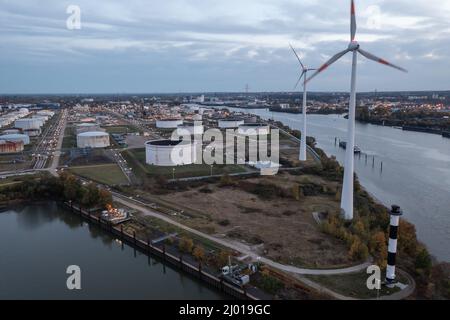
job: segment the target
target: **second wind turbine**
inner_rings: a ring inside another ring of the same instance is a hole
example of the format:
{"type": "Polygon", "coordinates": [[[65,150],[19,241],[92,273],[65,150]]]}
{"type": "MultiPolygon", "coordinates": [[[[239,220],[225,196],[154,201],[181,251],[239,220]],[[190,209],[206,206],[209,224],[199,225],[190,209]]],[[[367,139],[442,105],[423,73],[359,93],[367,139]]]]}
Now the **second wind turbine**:
{"type": "Polygon", "coordinates": [[[310,69],[305,67],[292,45],[290,45],[291,48],[297,58],[297,59],[300,64],[302,72],[294,88],[295,91],[303,77],[304,84],[303,82],[303,105],[302,109],[303,119],[303,125],[301,133],[300,149],[299,156],[300,161],[307,161],[306,146],[306,142],[307,136],[306,132],[307,128],[307,119],[306,115],[307,109],[307,94],[306,83],[307,75],[308,71],[312,71],[317,69],[310,69]]]}

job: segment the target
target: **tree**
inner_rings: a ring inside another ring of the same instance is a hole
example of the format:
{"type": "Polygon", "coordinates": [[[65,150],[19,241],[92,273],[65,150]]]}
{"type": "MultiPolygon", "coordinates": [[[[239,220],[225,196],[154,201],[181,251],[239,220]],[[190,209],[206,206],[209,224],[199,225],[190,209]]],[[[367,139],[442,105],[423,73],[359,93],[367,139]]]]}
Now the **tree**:
{"type": "Polygon", "coordinates": [[[179,243],[179,247],[180,251],[188,253],[191,253],[194,247],[194,243],[192,239],[185,236],[184,236],[180,239],[179,243]]]}
{"type": "Polygon", "coordinates": [[[351,259],[356,260],[363,260],[367,259],[368,255],[368,249],[366,245],[362,243],[360,239],[359,238],[355,236],[353,239],[353,241],[349,251],[349,255],[351,259]]]}
{"type": "Polygon", "coordinates": [[[415,267],[418,273],[423,273],[427,276],[430,272],[432,267],[432,262],[431,257],[427,250],[425,248],[421,248],[418,253],[416,257],[415,263],[415,267]]]}
{"type": "Polygon", "coordinates": [[[205,257],[205,253],[203,248],[200,246],[195,246],[195,247],[192,254],[197,260],[201,262],[204,261],[205,257]]]}
{"type": "Polygon", "coordinates": [[[95,184],[94,183],[90,183],[87,187],[83,188],[83,195],[81,199],[81,203],[86,207],[91,208],[98,204],[99,196],[99,190],[95,184]]]}
{"type": "Polygon", "coordinates": [[[109,191],[102,189],[101,188],[98,192],[98,200],[97,204],[102,207],[104,208],[107,205],[112,203],[112,195],[109,191]]]}
{"type": "Polygon", "coordinates": [[[387,242],[385,233],[381,231],[379,231],[374,234],[371,237],[369,241],[369,246],[370,252],[374,258],[376,264],[382,267],[385,267],[387,263],[386,258],[387,260],[387,242]]]}

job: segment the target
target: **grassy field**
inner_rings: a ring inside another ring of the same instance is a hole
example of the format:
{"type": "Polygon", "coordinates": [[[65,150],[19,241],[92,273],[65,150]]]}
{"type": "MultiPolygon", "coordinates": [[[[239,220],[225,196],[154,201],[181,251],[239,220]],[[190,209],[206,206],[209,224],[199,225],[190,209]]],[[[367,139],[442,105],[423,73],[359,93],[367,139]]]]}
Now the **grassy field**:
{"type": "Polygon", "coordinates": [[[63,149],[76,147],[76,136],[74,132],[74,128],[70,126],[67,126],[65,130],[64,135],[62,146],[63,149]]]}
{"type": "Polygon", "coordinates": [[[117,185],[128,184],[128,181],[123,173],[119,167],[115,164],[103,164],[105,165],[100,165],[77,167],[72,167],[68,170],[75,174],[88,179],[104,184],[109,185],[117,185]]]}
{"type": "MultiPolygon", "coordinates": [[[[349,297],[368,299],[377,298],[377,290],[369,290],[367,287],[366,282],[369,276],[365,271],[362,272],[342,275],[324,276],[306,276],[310,279],[329,288],[334,291],[349,297]]],[[[399,291],[399,288],[395,288],[391,289],[381,285],[380,296],[389,295],[399,291]]],[[[404,279],[399,278],[400,282],[406,283],[404,279]]]]}
{"type": "MultiPolygon", "coordinates": [[[[128,150],[124,156],[133,168],[134,172],[142,172],[146,174],[155,176],[162,175],[172,179],[173,175],[173,170],[175,167],[175,178],[180,178],[204,176],[209,176],[211,173],[211,169],[210,165],[204,164],[197,164],[178,166],[174,166],[164,167],[145,164],[145,148],[141,148],[137,149],[128,150]]],[[[213,165],[213,175],[245,172],[250,171],[245,165],[213,165]]]]}
{"type": "Polygon", "coordinates": [[[118,126],[108,126],[104,127],[107,133],[114,134],[122,134],[138,132],[139,130],[136,128],[130,125],[122,125],[118,126]]]}

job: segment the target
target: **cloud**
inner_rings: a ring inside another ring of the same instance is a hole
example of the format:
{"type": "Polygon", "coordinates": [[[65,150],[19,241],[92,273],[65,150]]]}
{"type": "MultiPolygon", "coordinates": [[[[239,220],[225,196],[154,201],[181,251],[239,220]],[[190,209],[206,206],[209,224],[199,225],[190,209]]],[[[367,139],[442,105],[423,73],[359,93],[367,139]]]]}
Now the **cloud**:
{"type": "MultiPolygon", "coordinates": [[[[45,79],[62,77],[57,73],[49,73],[61,65],[80,73],[85,68],[87,74],[96,73],[94,77],[106,82],[101,88],[119,91],[121,83],[113,80],[104,70],[120,69],[128,88],[148,89],[140,83],[133,83],[133,79],[147,80],[159,90],[166,91],[195,87],[197,91],[212,91],[229,90],[235,87],[234,81],[249,82],[254,90],[288,90],[292,87],[289,78],[296,78],[296,61],[289,49],[289,43],[296,47],[307,65],[318,66],[328,57],[345,48],[349,40],[349,9],[344,0],[227,0],[184,0],[158,1],[132,0],[62,1],[46,0],[38,1],[24,0],[20,1],[0,0],[0,30],[2,37],[0,44],[0,61],[3,72],[0,76],[0,85],[5,91],[31,90],[35,84],[22,76],[21,85],[10,81],[19,75],[18,71],[25,65],[45,79]],[[66,30],[66,9],[69,4],[78,4],[81,9],[82,30],[66,30]],[[155,71],[151,74],[136,76],[144,67],[155,71]],[[182,82],[187,77],[196,78],[188,84],[182,82]],[[151,79],[157,76],[168,81],[158,82],[151,79]]],[[[396,89],[423,89],[424,83],[435,88],[443,88],[445,82],[441,70],[450,68],[448,48],[450,44],[450,3],[445,0],[416,0],[412,6],[409,0],[368,0],[357,2],[358,41],[368,50],[415,71],[426,65],[430,79],[418,82],[419,77],[399,75],[368,63],[358,72],[373,72],[378,75],[369,82],[358,84],[362,90],[386,84],[384,77],[392,78],[396,89]]],[[[348,79],[347,60],[343,60],[312,86],[318,90],[345,90],[347,81],[334,81],[348,79]]],[[[61,82],[61,91],[65,83],[76,89],[78,78],[61,82]]],[[[89,83],[95,92],[98,83],[89,83]]]]}

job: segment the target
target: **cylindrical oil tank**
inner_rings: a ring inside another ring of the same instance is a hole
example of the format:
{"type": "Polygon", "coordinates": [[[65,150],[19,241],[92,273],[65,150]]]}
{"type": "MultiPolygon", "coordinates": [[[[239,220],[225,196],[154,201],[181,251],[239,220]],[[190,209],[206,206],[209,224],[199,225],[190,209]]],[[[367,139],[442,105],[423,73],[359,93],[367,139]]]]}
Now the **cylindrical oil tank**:
{"type": "Polygon", "coordinates": [[[40,135],[41,134],[41,130],[39,129],[25,129],[27,130],[23,130],[23,133],[29,136],[30,137],[36,137],[40,135]]]}
{"type": "Polygon", "coordinates": [[[156,121],[156,127],[162,129],[176,129],[178,126],[183,124],[183,120],[181,119],[162,119],[156,121]]]}
{"type": "Polygon", "coordinates": [[[22,141],[24,145],[28,145],[30,143],[30,139],[27,135],[23,134],[8,134],[6,135],[2,135],[0,136],[0,140],[4,140],[14,142],[22,141]]]}
{"type": "Polygon", "coordinates": [[[151,165],[162,166],[171,166],[186,165],[191,164],[195,162],[195,143],[188,142],[184,141],[175,141],[166,139],[168,140],[155,140],[146,142],[145,146],[146,148],[146,163],[151,165]]]}
{"type": "Polygon", "coordinates": [[[103,132],[104,130],[100,128],[97,124],[93,123],[81,123],[76,126],[76,130],[77,134],[85,132],[103,132]]]}
{"type": "Polygon", "coordinates": [[[187,133],[191,135],[202,135],[204,132],[204,128],[202,124],[188,123],[184,123],[186,124],[180,125],[178,126],[177,131],[178,135],[184,135],[187,133]]]}
{"type": "Polygon", "coordinates": [[[242,135],[251,136],[257,136],[268,135],[270,132],[270,126],[266,124],[258,123],[246,123],[244,124],[239,126],[238,130],[238,134],[242,135]]]}
{"type": "Polygon", "coordinates": [[[22,152],[24,149],[24,145],[23,141],[16,141],[0,140],[0,154],[15,153],[22,152]]]}
{"type": "Polygon", "coordinates": [[[227,119],[222,119],[218,120],[218,124],[219,128],[223,129],[238,128],[239,126],[244,124],[244,120],[239,118],[225,118],[227,119]]]}
{"type": "Polygon", "coordinates": [[[24,119],[20,119],[16,120],[14,126],[23,130],[28,129],[40,129],[40,128],[42,125],[42,120],[34,118],[26,118],[24,119]]]}
{"type": "Polygon", "coordinates": [[[20,129],[12,128],[11,129],[7,129],[1,132],[3,133],[0,134],[4,135],[13,134],[20,134],[21,132],[21,130],[20,129]]]}
{"type": "Polygon", "coordinates": [[[109,134],[104,132],[94,131],[92,132],[84,132],[77,135],[77,147],[80,148],[104,148],[110,146],[110,141],[109,134]]]}

